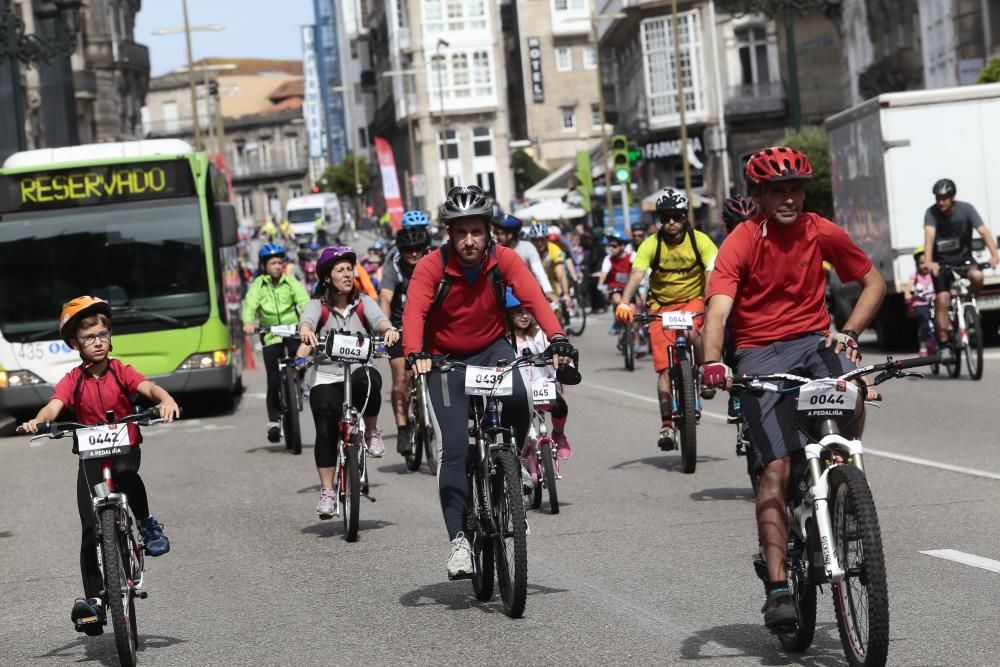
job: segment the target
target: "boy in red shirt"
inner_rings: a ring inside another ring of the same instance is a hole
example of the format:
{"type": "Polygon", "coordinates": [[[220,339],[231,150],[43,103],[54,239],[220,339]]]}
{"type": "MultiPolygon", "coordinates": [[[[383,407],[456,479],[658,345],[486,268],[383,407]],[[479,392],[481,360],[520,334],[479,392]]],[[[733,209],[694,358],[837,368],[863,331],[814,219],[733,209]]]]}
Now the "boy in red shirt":
{"type": "MultiPolygon", "coordinates": [[[[861,358],[857,345],[858,333],[870,324],[881,304],[885,288],[882,276],[842,228],[815,213],[803,213],[804,183],[813,176],[808,158],[795,148],[775,147],[756,151],[747,162],[746,177],[761,213],[735,226],[720,249],[708,287],[702,375],[706,386],[731,387],[732,372],[721,360],[726,321],[732,327],[737,371],[742,375],[786,372],[813,377],[838,376],[852,369],[861,358]],[[843,283],[858,282],[862,289],[856,305],[842,332],[829,334],[830,318],[825,306],[825,260],[831,263],[843,283]]],[[[788,586],[785,566],[788,534],[785,491],[791,468],[791,454],[805,446],[804,436],[795,428],[794,399],[769,393],[759,397],[747,393],[741,397],[746,426],[763,469],[757,499],[757,519],[761,548],[768,568],[767,601],[763,609],[765,626],[778,632],[797,622],[796,604],[788,586]]],[[[863,425],[863,412],[855,426],[863,425]]]]}
{"type": "MultiPolygon", "coordinates": [[[[34,418],[20,426],[23,432],[36,433],[40,423],[56,420],[66,407],[74,411],[73,421],[86,425],[105,423],[105,411],[112,411],[115,420],[132,412],[131,395],[136,393],[157,404],[162,419],[167,422],[179,417],[179,409],[173,398],[164,390],[146,379],[132,367],[109,357],[111,350],[111,309],[108,303],[95,297],[83,296],[66,303],[60,318],[60,335],[67,344],[79,351],[82,364],[69,372],[56,386],[53,397],[34,418]]],[[[78,631],[94,636],[102,634],[105,614],[100,595],[102,579],[97,558],[97,538],[89,485],[102,479],[101,459],[80,461],[77,483],[78,508],[83,530],[80,558],[85,597],[75,601],[71,617],[78,631]]],[[[146,552],[151,556],[159,556],[169,552],[169,541],[162,531],[162,527],[149,512],[146,491],[138,472],[141,457],[139,447],[141,438],[137,424],[128,424],[131,447],[130,454],[114,457],[112,471],[114,485],[128,496],[131,508],[138,521],[146,552]]]]}

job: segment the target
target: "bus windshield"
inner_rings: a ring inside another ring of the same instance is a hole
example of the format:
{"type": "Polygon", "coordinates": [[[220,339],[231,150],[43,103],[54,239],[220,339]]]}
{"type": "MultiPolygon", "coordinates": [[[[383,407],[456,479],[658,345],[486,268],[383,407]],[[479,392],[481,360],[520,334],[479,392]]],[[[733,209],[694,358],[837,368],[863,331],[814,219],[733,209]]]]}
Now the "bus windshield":
{"type": "Polygon", "coordinates": [[[39,212],[0,215],[0,282],[3,286],[3,296],[0,300],[0,328],[9,342],[58,338],[58,316],[64,304],[73,297],[87,294],[107,299],[113,306],[113,330],[118,333],[134,333],[204,324],[211,311],[200,206],[197,198],[177,199],[86,207],[39,212]]]}

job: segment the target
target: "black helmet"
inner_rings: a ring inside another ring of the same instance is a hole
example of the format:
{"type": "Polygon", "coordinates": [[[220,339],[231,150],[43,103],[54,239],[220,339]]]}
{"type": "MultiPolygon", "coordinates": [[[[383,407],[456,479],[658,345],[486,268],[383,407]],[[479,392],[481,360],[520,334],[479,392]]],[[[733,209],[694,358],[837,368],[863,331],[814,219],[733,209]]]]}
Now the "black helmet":
{"type": "Polygon", "coordinates": [[[727,232],[732,230],[735,225],[740,223],[755,216],[759,213],[759,209],[756,203],[751,199],[739,194],[726,199],[723,206],[722,216],[727,232]]]}
{"type": "Polygon", "coordinates": [[[420,227],[402,227],[396,234],[396,245],[401,249],[424,247],[428,246],[430,241],[426,228],[420,227]]]}
{"type": "Polygon", "coordinates": [[[945,178],[937,181],[934,185],[932,190],[934,195],[937,197],[955,197],[957,190],[956,184],[950,179],[945,178]]]}
{"type": "Polygon", "coordinates": [[[655,206],[658,213],[666,211],[675,211],[680,210],[687,211],[689,207],[688,199],[684,191],[666,187],[659,192],[656,201],[655,206]]]}
{"type": "Polygon", "coordinates": [[[493,219],[493,203],[479,186],[470,185],[470,186],[458,186],[450,189],[440,210],[440,219],[447,224],[456,219],[471,217],[481,217],[488,223],[493,219]]]}

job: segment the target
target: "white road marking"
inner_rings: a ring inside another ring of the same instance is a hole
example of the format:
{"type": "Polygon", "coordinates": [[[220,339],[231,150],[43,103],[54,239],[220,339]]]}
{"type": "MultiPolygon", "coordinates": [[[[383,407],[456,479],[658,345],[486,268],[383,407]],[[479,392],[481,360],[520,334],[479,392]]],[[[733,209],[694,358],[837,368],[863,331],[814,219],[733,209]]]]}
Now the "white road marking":
{"type": "MultiPolygon", "coordinates": [[[[913,464],[987,479],[1000,480],[1000,473],[974,468],[960,466],[878,449],[874,449],[866,446],[864,452],[871,455],[913,464]]],[[[658,400],[637,394],[587,382],[583,382],[580,386],[604,392],[609,392],[637,400],[658,405],[658,400]]],[[[727,416],[719,413],[703,410],[701,415],[725,421],[727,420],[727,416]]]]}
{"type": "Polygon", "coordinates": [[[243,395],[249,398],[259,399],[262,400],[266,400],[267,394],[260,392],[248,392],[243,395]]]}
{"type": "Polygon", "coordinates": [[[920,553],[931,556],[956,562],[996,573],[1000,573],[1000,561],[951,549],[921,551],[920,553]]]}

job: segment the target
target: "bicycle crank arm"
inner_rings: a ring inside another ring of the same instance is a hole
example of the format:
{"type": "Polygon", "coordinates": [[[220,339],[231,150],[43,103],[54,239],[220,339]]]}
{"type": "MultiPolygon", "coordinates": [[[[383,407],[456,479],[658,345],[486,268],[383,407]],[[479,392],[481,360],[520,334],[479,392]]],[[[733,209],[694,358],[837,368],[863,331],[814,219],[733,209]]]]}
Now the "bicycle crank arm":
{"type": "Polygon", "coordinates": [[[361,496],[372,502],[376,502],[376,499],[372,496],[371,496],[366,493],[361,496]]]}

